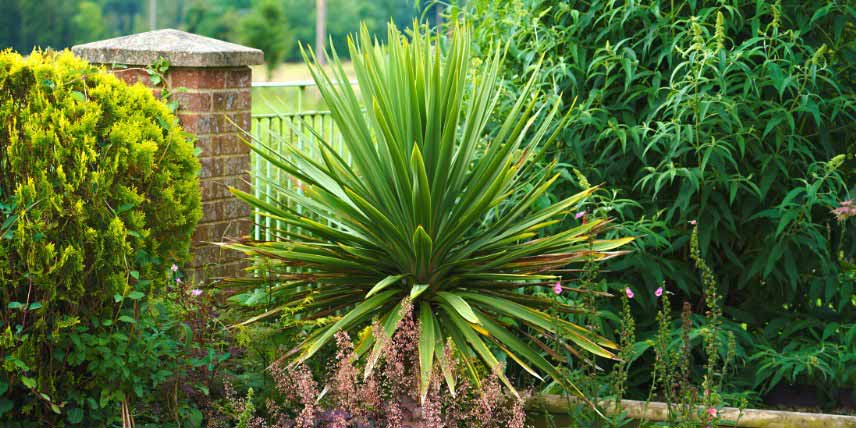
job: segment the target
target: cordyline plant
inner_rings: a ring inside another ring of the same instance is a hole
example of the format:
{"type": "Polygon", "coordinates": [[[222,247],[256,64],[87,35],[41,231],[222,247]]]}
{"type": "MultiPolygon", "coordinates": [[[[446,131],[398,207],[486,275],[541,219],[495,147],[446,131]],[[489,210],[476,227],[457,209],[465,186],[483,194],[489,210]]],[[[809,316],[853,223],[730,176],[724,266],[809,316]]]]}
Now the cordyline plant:
{"type": "MultiPolygon", "coordinates": [[[[420,326],[419,353],[421,398],[427,393],[435,361],[452,395],[456,385],[443,351],[448,339],[476,383],[481,371],[472,362],[481,360],[490,370],[497,366],[500,351],[540,380],[542,373],[565,384],[556,366],[543,355],[559,356],[544,341],[550,339],[579,356],[581,350],[612,359],[616,345],[553,314],[575,310],[556,301],[523,293],[528,288],[554,286],[570,263],[614,257],[629,239],[597,240],[594,236],[608,224],[600,218],[554,234],[538,234],[574,210],[593,188],[541,209],[532,207],[558,177],[549,170],[532,170],[562,125],[559,102],[543,102],[528,84],[511,112],[494,131],[486,128],[500,95],[497,77],[503,53],[497,48],[476,69],[467,28],[455,28],[443,50],[440,39],[417,27],[407,38],[391,25],[386,46],[371,39],[366,29],[349,46],[360,94],[349,85],[336,85],[348,80],[334,51],[332,75],[322,68],[311,51],[304,55],[352,160],[348,163],[318,132],[320,160],[292,145],[277,153],[258,141],[252,150],[302,183],[299,190],[271,180],[266,182],[284,197],[278,202],[268,202],[233,188],[232,192],[261,213],[290,226],[274,232],[282,238],[280,242],[248,242],[224,245],[262,259],[271,271],[265,277],[240,279],[246,285],[267,285],[284,304],[253,319],[296,310],[303,321],[336,315],[335,321],[313,331],[289,356],[299,363],[313,356],[341,330],[353,330],[378,321],[388,339],[405,314],[401,306],[411,307],[420,326]]],[[[366,373],[372,372],[385,340],[365,330],[354,352],[366,361],[366,373]]],[[[500,373],[500,379],[514,392],[509,380],[500,373]]]]}

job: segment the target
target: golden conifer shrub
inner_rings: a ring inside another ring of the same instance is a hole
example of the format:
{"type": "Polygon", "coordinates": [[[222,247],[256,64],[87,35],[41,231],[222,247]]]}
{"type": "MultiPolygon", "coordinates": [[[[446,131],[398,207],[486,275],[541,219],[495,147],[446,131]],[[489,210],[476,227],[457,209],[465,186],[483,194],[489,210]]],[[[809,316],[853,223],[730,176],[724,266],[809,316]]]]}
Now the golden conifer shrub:
{"type": "Polygon", "coordinates": [[[130,86],[67,52],[34,52],[26,57],[10,51],[0,52],[0,334],[0,413],[51,413],[48,404],[59,406],[78,382],[88,381],[85,365],[70,365],[66,335],[76,326],[88,325],[92,319],[110,320],[127,296],[157,295],[166,284],[168,267],[188,260],[191,235],[201,215],[198,173],[200,166],[189,134],[182,131],[174,114],[143,85],[130,86]]]}

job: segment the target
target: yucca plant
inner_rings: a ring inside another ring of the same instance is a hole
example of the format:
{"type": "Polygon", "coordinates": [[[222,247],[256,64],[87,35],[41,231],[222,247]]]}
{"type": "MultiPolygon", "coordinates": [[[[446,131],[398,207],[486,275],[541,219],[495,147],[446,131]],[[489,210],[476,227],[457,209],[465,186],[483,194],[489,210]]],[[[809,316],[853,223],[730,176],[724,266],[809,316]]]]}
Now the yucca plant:
{"type": "MultiPolygon", "coordinates": [[[[331,73],[320,67],[313,52],[303,54],[352,160],[348,163],[318,132],[320,160],[292,145],[277,153],[258,141],[252,150],[301,183],[301,190],[267,179],[267,183],[285,198],[274,204],[233,188],[232,192],[262,214],[290,226],[275,232],[280,242],[248,242],[224,245],[261,259],[269,273],[238,281],[250,286],[265,284],[282,304],[250,320],[292,311],[304,321],[335,315],[334,321],[312,332],[289,356],[299,363],[313,356],[342,329],[353,330],[377,321],[389,338],[409,307],[420,326],[419,349],[421,395],[424,399],[436,361],[452,395],[456,388],[443,353],[447,339],[476,382],[481,372],[473,362],[481,361],[491,371],[498,365],[500,352],[537,378],[544,374],[564,383],[551,358],[559,356],[542,338],[551,338],[577,356],[582,350],[611,359],[616,345],[554,314],[576,309],[524,291],[536,287],[551,287],[572,271],[564,270],[570,263],[614,257],[629,239],[597,240],[594,236],[608,225],[606,220],[594,220],[547,235],[543,230],[571,212],[595,189],[590,189],[539,210],[533,206],[557,178],[550,170],[533,170],[563,123],[560,101],[546,102],[527,85],[509,115],[493,130],[486,129],[500,94],[497,78],[503,52],[498,47],[484,59],[472,57],[468,28],[456,27],[446,40],[416,26],[407,38],[391,24],[386,45],[373,41],[366,29],[348,43],[360,91],[334,83],[348,81],[334,50],[331,73]]],[[[372,370],[384,341],[370,333],[362,335],[355,352],[366,359],[366,373],[372,370]]],[[[508,379],[500,372],[501,380],[514,392],[508,379]]]]}

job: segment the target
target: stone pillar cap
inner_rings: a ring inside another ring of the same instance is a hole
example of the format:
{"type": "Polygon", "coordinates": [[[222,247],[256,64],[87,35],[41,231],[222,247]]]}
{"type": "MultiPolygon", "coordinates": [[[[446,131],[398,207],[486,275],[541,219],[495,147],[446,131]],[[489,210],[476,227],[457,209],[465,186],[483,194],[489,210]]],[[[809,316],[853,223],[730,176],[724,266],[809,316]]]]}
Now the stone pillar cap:
{"type": "Polygon", "coordinates": [[[74,54],[92,63],[104,64],[149,65],[161,58],[165,58],[171,66],[182,67],[233,67],[260,64],[264,63],[264,55],[261,50],[173,29],[162,29],[73,46],[72,50],[74,54]]]}

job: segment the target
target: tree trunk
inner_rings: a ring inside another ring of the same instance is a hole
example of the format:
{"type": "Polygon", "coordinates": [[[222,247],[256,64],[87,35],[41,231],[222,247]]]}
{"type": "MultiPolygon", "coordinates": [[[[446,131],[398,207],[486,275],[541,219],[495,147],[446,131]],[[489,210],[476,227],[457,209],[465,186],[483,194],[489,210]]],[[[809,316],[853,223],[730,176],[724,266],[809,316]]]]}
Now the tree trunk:
{"type": "Polygon", "coordinates": [[[157,0],[149,0],[149,26],[151,31],[157,30],[157,0]]]}
{"type": "Polygon", "coordinates": [[[184,4],[183,0],[177,0],[176,3],[176,11],[175,28],[181,28],[183,24],[184,10],[184,4]]]}
{"type": "Polygon", "coordinates": [[[326,37],[326,0],[316,0],[316,45],[315,49],[317,57],[318,63],[322,65],[326,64],[326,60],[324,50],[326,37]]]}

